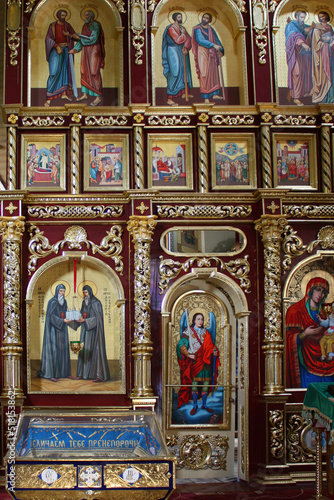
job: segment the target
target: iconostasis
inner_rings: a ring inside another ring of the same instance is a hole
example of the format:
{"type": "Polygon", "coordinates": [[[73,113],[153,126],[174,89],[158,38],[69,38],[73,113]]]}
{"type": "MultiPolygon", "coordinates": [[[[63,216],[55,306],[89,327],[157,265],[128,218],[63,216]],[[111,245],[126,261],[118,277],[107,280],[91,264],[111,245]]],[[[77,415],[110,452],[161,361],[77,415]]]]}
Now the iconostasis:
{"type": "MultiPolygon", "coordinates": [[[[7,4],[3,111],[7,142],[5,191],[0,191],[3,276],[3,337],[2,420],[4,425],[7,397],[14,391],[18,407],[96,407],[121,409],[155,408],[168,447],[177,457],[179,477],[231,477],[234,473],[234,436],[238,436],[238,478],[269,482],[276,476],[282,481],[309,479],[316,455],[308,427],[302,416],[302,402],[310,380],[332,381],[334,365],[329,335],[332,295],[333,225],[333,171],[334,53],[333,8],[329,3],[278,1],[218,0],[206,8],[199,2],[97,0],[88,4],[50,0],[13,0],[7,4]],[[303,339],[302,331],[314,323],[318,337],[303,339]],[[197,329],[206,339],[204,346],[196,339],[197,329]]],[[[3,433],[2,451],[7,444],[3,433]]]]}

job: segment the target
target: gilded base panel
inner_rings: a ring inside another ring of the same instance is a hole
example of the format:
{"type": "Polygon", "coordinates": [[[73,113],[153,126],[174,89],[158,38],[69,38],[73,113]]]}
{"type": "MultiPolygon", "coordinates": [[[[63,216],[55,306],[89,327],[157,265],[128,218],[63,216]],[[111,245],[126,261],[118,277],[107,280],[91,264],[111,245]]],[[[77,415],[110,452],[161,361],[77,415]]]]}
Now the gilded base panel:
{"type": "MultiPolygon", "coordinates": [[[[110,491],[106,490],[102,491],[95,491],[91,490],[83,491],[71,491],[70,496],[71,500],[88,500],[92,499],[101,500],[148,500],[158,500],[167,498],[168,490],[160,489],[162,490],[148,491],[139,490],[135,491],[131,490],[123,491],[116,491],[114,490],[110,491]]],[[[69,491],[48,491],[50,492],[45,491],[35,491],[15,492],[14,495],[10,493],[14,500],[69,500],[69,491]]]]}
{"type": "Polygon", "coordinates": [[[77,483],[77,468],[73,465],[64,465],[50,464],[50,466],[38,464],[17,464],[15,467],[15,488],[48,489],[68,489],[76,487],[77,483]],[[52,479],[48,480],[48,477],[46,480],[42,480],[43,474],[47,473],[48,469],[52,471],[55,476],[57,475],[57,479],[52,482],[52,484],[49,484],[45,481],[52,481],[52,479]]]}
{"type": "Polygon", "coordinates": [[[104,483],[107,488],[138,488],[159,487],[168,488],[171,475],[169,471],[169,463],[156,463],[158,464],[151,463],[143,464],[140,463],[136,464],[131,464],[131,468],[139,475],[138,481],[130,483],[123,479],[124,473],[129,466],[127,465],[109,464],[104,467],[104,483]]]}

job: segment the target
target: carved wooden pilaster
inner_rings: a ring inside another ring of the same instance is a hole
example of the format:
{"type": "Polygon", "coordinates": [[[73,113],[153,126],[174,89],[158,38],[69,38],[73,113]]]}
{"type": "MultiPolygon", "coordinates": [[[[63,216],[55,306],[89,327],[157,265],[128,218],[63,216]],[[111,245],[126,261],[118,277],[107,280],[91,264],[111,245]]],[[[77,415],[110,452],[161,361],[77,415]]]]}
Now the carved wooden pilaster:
{"type": "Polygon", "coordinates": [[[284,343],[282,335],[282,318],[281,307],[282,301],[281,278],[281,268],[280,249],[282,238],[282,233],[287,221],[280,216],[263,215],[260,220],[256,221],[255,228],[261,235],[264,248],[264,305],[265,327],[264,341],[262,346],[265,356],[265,384],[263,390],[265,394],[273,394],[282,392],[284,388],[283,383],[283,359],[284,343]]]}
{"type": "Polygon", "coordinates": [[[22,353],[22,343],[20,339],[20,262],[22,235],[24,231],[24,217],[0,217],[0,234],[2,238],[3,274],[3,301],[4,305],[3,316],[3,327],[4,335],[1,349],[4,360],[4,381],[2,389],[2,396],[7,397],[11,391],[15,391],[17,397],[23,396],[23,392],[21,387],[20,364],[22,353]]]}
{"type": "Polygon", "coordinates": [[[153,350],[151,338],[151,324],[150,320],[151,304],[150,281],[150,247],[156,223],[156,216],[131,216],[127,227],[132,237],[135,252],[134,259],[134,303],[135,307],[134,320],[134,339],[132,343],[132,354],[134,358],[134,387],[132,391],[131,397],[136,398],[140,397],[147,398],[154,396],[151,384],[151,359],[153,350]]]}

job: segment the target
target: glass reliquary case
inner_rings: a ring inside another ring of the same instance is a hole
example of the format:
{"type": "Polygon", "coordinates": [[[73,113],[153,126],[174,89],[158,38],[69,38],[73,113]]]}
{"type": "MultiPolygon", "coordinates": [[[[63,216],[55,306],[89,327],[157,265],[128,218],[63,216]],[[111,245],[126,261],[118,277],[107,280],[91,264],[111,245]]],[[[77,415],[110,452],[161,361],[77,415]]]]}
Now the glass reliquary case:
{"type": "Polygon", "coordinates": [[[24,409],[20,415],[14,440],[15,444],[6,455],[7,469],[7,489],[13,498],[18,500],[47,499],[110,499],[155,500],[168,498],[175,486],[175,459],[170,456],[158,425],[155,413],[146,411],[87,409],[73,410],[58,410],[40,409],[24,409]]]}

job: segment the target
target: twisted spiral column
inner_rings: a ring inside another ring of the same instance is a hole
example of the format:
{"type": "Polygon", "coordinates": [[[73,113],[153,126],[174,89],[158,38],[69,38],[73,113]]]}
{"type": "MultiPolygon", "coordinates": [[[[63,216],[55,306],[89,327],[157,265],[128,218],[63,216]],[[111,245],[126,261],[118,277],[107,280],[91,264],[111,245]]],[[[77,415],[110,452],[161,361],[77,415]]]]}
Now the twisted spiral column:
{"type": "Polygon", "coordinates": [[[208,193],[208,160],[207,137],[207,127],[202,125],[198,126],[198,147],[199,169],[199,175],[200,193],[208,193]]]}
{"type": "Polygon", "coordinates": [[[143,127],[139,126],[134,127],[135,143],[135,188],[140,190],[144,188],[144,157],[143,134],[143,127]]]}
{"type": "Polygon", "coordinates": [[[265,324],[264,339],[262,347],[265,355],[265,378],[264,393],[269,394],[280,393],[284,390],[283,379],[283,361],[284,343],[282,333],[282,320],[281,305],[282,301],[281,278],[281,265],[280,252],[283,230],[288,221],[280,216],[263,215],[260,220],[256,221],[255,228],[261,235],[264,248],[264,310],[265,324]]]}
{"type": "Polygon", "coordinates": [[[332,193],[332,175],[331,168],[330,145],[330,126],[322,126],[321,131],[321,159],[322,181],[322,188],[324,193],[332,193]]]}
{"type": "Polygon", "coordinates": [[[4,306],[3,315],[3,327],[4,335],[1,349],[4,363],[4,382],[2,390],[2,396],[7,397],[11,391],[15,391],[16,396],[23,396],[23,392],[21,387],[20,366],[20,362],[22,354],[22,343],[20,339],[20,285],[21,281],[20,268],[21,243],[24,230],[24,217],[0,217],[0,234],[2,238],[3,266],[3,302],[4,306]]]}
{"type": "Polygon", "coordinates": [[[134,360],[134,387],[131,396],[132,398],[143,397],[150,397],[154,396],[151,384],[151,359],[153,350],[151,338],[151,325],[150,320],[151,304],[150,281],[150,267],[151,263],[150,252],[150,246],[152,241],[152,237],[156,224],[156,216],[131,216],[128,222],[127,228],[132,236],[132,240],[135,252],[134,259],[134,303],[135,307],[134,322],[134,339],[132,343],[132,353],[134,360]]]}
{"type": "Polygon", "coordinates": [[[79,136],[79,127],[75,126],[71,126],[71,162],[72,166],[71,171],[71,193],[75,195],[75,194],[79,194],[79,136]]]}
{"type": "Polygon", "coordinates": [[[7,160],[8,160],[7,181],[7,189],[11,191],[12,190],[17,190],[16,171],[16,127],[9,127],[7,135],[8,151],[8,155],[7,160]]]}
{"type": "Polygon", "coordinates": [[[261,150],[262,162],[263,184],[264,188],[272,188],[273,186],[272,174],[271,157],[270,127],[267,125],[261,125],[261,150]]]}

